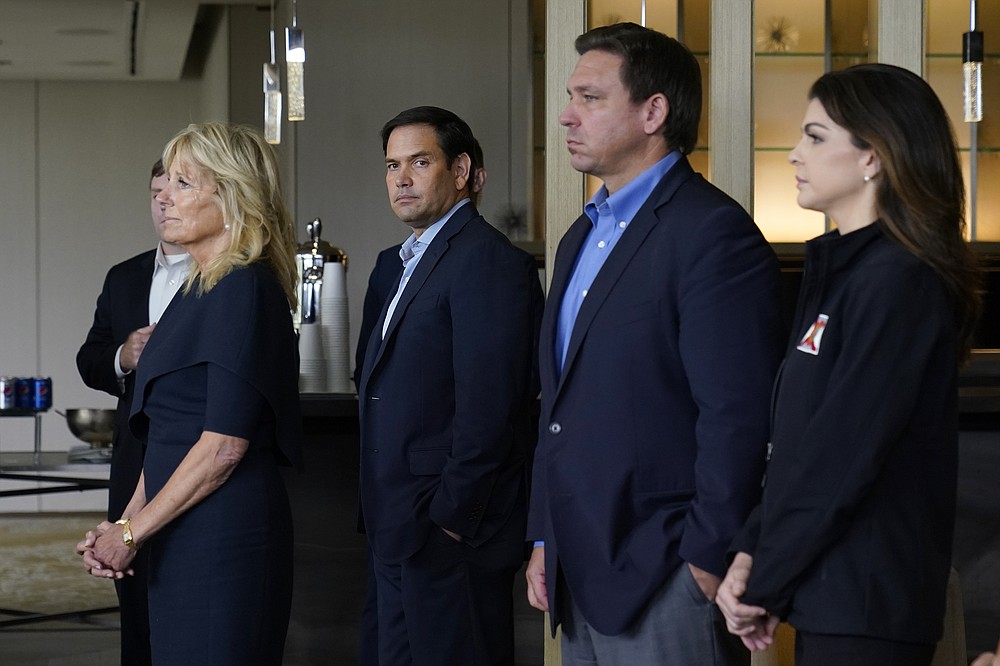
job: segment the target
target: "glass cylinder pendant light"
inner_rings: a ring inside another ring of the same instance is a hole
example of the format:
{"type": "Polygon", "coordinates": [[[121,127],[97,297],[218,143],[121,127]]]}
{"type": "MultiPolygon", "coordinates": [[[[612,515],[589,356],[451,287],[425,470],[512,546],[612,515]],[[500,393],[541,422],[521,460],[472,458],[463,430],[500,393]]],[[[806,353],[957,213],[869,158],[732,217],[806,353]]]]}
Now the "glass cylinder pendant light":
{"type": "Polygon", "coordinates": [[[294,121],[305,120],[304,73],[305,52],[303,32],[297,25],[297,3],[293,1],[292,27],[286,27],[285,31],[286,51],[286,71],[288,102],[288,121],[294,121]]]}
{"type": "Polygon", "coordinates": [[[263,68],[263,89],[265,98],[264,111],[264,131],[266,142],[273,144],[280,144],[281,138],[281,120],[282,98],[280,87],[279,71],[276,65],[272,63],[264,63],[263,68]]]}
{"type": "Polygon", "coordinates": [[[281,123],[282,101],[279,71],[275,61],[274,4],[272,0],[271,9],[270,52],[270,62],[263,65],[264,119],[264,134],[267,142],[273,144],[280,144],[281,138],[281,123]]]}
{"type": "Polygon", "coordinates": [[[978,122],[982,121],[982,100],[981,75],[983,60],[983,33],[976,30],[976,0],[970,0],[970,31],[963,34],[963,67],[964,89],[964,122],[978,122]]]}

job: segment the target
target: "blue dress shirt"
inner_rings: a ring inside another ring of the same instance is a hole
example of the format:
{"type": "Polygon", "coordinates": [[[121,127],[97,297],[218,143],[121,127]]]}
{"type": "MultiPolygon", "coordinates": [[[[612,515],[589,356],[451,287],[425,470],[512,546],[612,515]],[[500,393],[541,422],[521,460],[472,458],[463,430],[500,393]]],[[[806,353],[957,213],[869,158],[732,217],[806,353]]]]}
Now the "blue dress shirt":
{"type": "Polygon", "coordinates": [[[399,252],[404,268],[398,288],[389,306],[382,328],[382,336],[383,338],[402,293],[416,268],[423,253],[436,236],[440,230],[457,210],[470,201],[470,198],[464,198],[453,206],[443,217],[423,231],[419,238],[413,233],[402,245],[399,252]]]}
{"type": "Polygon", "coordinates": [[[562,371],[571,335],[581,306],[594,280],[611,252],[634,217],[663,177],[681,158],[680,152],[674,150],[611,196],[604,184],[585,206],[584,212],[594,225],[581,248],[562,300],[558,317],[554,351],[557,368],[562,371]]]}

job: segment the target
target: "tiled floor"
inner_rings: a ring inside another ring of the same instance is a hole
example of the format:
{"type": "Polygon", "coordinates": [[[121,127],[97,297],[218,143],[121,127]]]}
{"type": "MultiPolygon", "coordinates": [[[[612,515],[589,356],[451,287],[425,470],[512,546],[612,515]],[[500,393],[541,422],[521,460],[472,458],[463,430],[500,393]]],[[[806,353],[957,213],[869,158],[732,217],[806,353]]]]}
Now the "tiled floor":
{"type": "MultiPolygon", "coordinates": [[[[358,623],[365,582],[363,539],[356,532],[357,442],[356,424],[349,420],[308,421],[307,436],[307,467],[304,473],[289,472],[288,479],[296,523],[296,576],[294,605],[286,652],[286,666],[344,666],[356,663],[358,641],[358,623]]],[[[1000,431],[963,432],[961,454],[961,483],[955,545],[955,562],[963,581],[969,653],[995,648],[1000,626],[1000,431]]],[[[112,618],[97,617],[84,624],[40,624],[0,631],[0,664],[8,666],[98,666],[118,664],[118,634],[112,618]]],[[[518,665],[535,666],[542,663],[542,617],[524,602],[523,578],[519,576],[515,591],[518,665]]]]}

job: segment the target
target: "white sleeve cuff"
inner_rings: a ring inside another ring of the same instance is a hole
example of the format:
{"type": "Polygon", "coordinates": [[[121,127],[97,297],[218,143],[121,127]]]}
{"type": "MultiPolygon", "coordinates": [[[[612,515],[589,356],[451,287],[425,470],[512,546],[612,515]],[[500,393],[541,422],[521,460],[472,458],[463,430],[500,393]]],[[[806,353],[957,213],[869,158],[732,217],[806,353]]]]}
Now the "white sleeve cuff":
{"type": "Polygon", "coordinates": [[[131,371],[126,371],[121,368],[120,361],[120,356],[123,345],[120,345],[115,354],[114,363],[115,371],[118,382],[119,391],[123,393],[125,388],[124,383],[124,379],[131,371]]]}

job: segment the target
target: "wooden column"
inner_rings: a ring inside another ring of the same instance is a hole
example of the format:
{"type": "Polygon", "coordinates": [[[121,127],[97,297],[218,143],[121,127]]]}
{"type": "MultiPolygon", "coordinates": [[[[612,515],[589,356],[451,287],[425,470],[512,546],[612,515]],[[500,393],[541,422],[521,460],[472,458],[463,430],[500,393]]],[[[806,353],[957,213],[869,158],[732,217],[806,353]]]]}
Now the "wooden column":
{"type": "Polygon", "coordinates": [[[545,93],[546,97],[545,170],[545,232],[547,285],[551,278],[551,271],[558,243],[564,233],[580,214],[584,203],[584,176],[571,167],[565,144],[565,129],[558,123],[558,117],[567,102],[566,83],[578,58],[573,44],[576,37],[586,31],[586,2],[582,0],[548,0],[546,7],[545,93]]]}
{"type": "Polygon", "coordinates": [[[735,2],[731,0],[712,0],[710,91],[705,91],[711,100],[711,122],[710,141],[712,182],[732,197],[753,216],[754,183],[753,68],[754,58],[753,1],[735,2]]]}
{"type": "MultiPolygon", "coordinates": [[[[566,82],[578,58],[574,45],[575,38],[586,30],[586,2],[582,0],[548,0],[546,4],[545,87],[546,102],[545,123],[545,219],[546,289],[550,283],[556,248],[563,234],[581,213],[584,200],[584,176],[571,167],[565,144],[565,129],[558,123],[558,116],[567,101],[566,82]]],[[[544,662],[547,666],[560,666],[561,658],[559,635],[554,640],[549,633],[549,619],[546,613],[545,623],[544,662]]]]}
{"type": "Polygon", "coordinates": [[[877,22],[877,58],[878,62],[896,65],[907,69],[921,76],[924,76],[924,65],[926,28],[925,24],[926,16],[925,0],[881,0],[877,3],[877,12],[870,4],[870,14],[877,22]]]}

